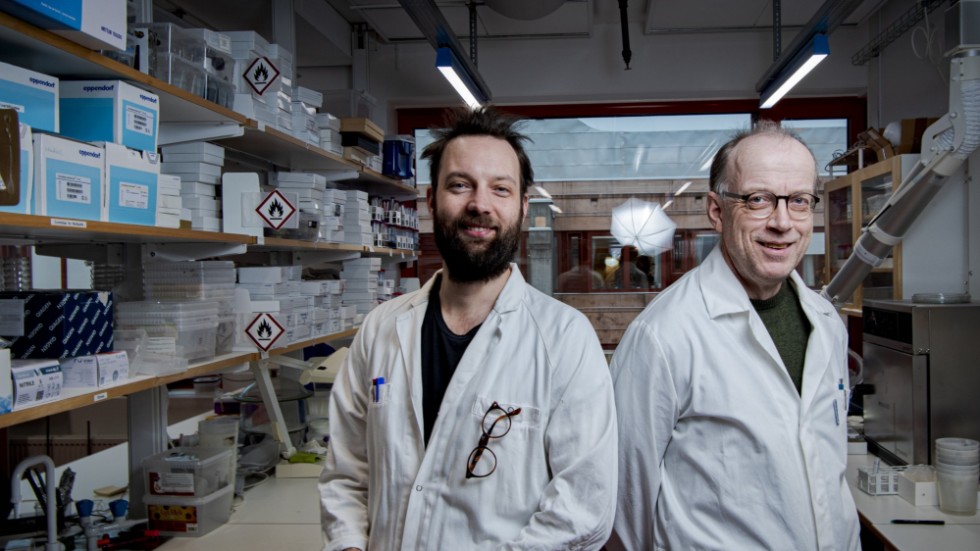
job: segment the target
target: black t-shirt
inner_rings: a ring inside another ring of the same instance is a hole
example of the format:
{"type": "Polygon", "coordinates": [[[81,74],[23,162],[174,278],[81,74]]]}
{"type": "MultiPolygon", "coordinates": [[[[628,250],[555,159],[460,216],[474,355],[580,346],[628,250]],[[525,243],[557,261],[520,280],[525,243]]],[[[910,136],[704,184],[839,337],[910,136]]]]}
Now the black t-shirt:
{"type": "Polygon", "coordinates": [[[479,329],[480,324],[464,335],[457,335],[448,328],[441,313],[441,306],[439,295],[441,275],[431,289],[427,308],[422,326],[422,348],[421,352],[422,364],[422,391],[424,440],[427,445],[439,411],[443,397],[457,366],[468,346],[479,329]]]}

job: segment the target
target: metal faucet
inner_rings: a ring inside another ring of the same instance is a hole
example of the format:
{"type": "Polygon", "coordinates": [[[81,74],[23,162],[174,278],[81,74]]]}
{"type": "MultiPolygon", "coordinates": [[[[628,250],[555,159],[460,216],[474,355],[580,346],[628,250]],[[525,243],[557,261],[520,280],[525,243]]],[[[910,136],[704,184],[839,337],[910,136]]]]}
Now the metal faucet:
{"type": "Polygon", "coordinates": [[[21,479],[28,468],[38,465],[43,465],[45,469],[47,540],[44,551],[63,551],[63,546],[58,542],[56,525],[57,521],[57,503],[55,494],[56,486],[54,481],[55,475],[55,465],[51,458],[45,455],[39,455],[25,458],[14,469],[11,482],[11,502],[13,506],[12,514],[16,516],[19,503],[21,499],[20,493],[21,479]]]}

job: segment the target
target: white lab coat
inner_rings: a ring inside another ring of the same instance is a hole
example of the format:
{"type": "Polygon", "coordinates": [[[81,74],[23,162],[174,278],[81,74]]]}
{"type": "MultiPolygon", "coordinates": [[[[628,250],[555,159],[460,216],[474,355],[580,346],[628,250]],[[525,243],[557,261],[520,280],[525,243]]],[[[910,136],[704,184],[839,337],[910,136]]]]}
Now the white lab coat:
{"type": "Polygon", "coordinates": [[[830,303],[807,288],[795,272],[791,276],[812,329],[807,346],[801,394],[797,391],[764,324],[752,305],[717,246],[701,265],[660,294],[632,323],[615,352],[612,367],[620,429],[619,492],[615,533],[628,550],[852,550],[860,548],[858,517],[845,477],[847,392],[846,333],[841,320],[830,303]]]}
{"type": "Polygon", "coordinates": [[[423,442],[421,362],[421,328],[433,279],[420,290],[380,305],[367,316],[333,387],[330,408],[331,439],[326,464],[319,485],[326,551],[355,547],[372,551],[458,549],[599,549],[610,535],[615,509],[617,429],[611,380],[601,347],[592,327],[582,314],[527,285],[514,264],[510,276],[492,310],[469,345],[449,383],[427,449],[423,442]],[[508,434],[487,444],[497,457],[497,470],[485,479],[465,479],[467,457],[480,441],[482,418],[494,400],[504,407],[521,407],[508,434]],[[375,400],[373,379],[385,377],[375,400]]]}

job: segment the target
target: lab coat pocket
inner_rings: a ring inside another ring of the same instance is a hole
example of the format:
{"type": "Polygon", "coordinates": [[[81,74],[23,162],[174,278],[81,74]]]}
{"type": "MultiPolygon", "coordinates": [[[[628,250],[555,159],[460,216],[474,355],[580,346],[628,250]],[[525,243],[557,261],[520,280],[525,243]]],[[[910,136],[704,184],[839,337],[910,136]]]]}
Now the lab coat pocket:
{"type": "Polygon", "coordinates": [[[386,406],[388,404],[390,395],[390,383],[386,382],[384,377],[379,377],[372,380],[369,399],[370,399],[369,406],[372,408],[378,408],[386,406]]]}
{"type": "Polygon", "coordinates": [[[491,424],[493,420],[501,416],[506,412],[509,413],[510,427],[508,438],[523,440],[528,439],[529,435],[537,431],[542,424],[542,413],[539,408],[502,399],[494,399],[480,395],[471,407],[471,414],[487,424],[491,424]],[[519,413],[512,413],[519,410],[519,413]]]}

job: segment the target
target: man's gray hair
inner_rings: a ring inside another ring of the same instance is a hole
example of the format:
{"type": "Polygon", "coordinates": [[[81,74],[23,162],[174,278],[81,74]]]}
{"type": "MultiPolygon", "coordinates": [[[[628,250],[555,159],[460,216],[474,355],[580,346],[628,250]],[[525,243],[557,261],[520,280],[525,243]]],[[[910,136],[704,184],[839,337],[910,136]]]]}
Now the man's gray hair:
{"type": "MultiPolygon", "coordinates": [[[[737,167],[734,161],[737,147],[743,140],[754,136],[767,135],[795,140],[808,149],[814,160],[815,174],[817,173],[815,156],[805,142],[792,130],[781,127],[777,122],[764,119],[756,122],[750,129],[742,130],[737,133],[717,151],[713,159],[710,170],[709,182],[711,191],[719,194],[727,190],[729,185],[735,182],[737,178],[737,167]]],[[[816,177],[813,184],[815,190],[817,183],[816,177]]]]}

